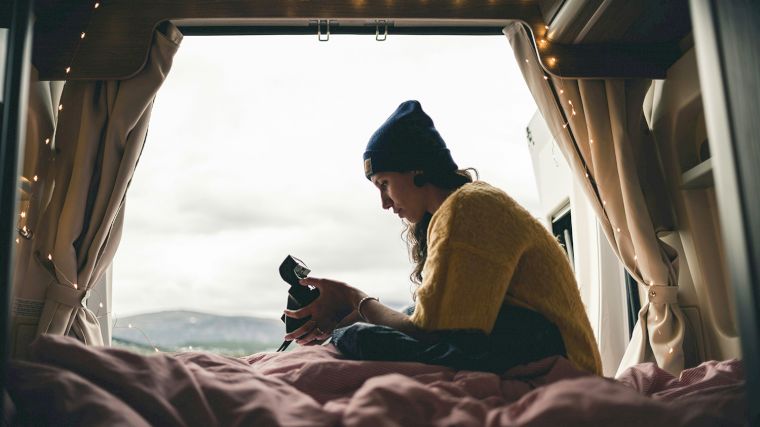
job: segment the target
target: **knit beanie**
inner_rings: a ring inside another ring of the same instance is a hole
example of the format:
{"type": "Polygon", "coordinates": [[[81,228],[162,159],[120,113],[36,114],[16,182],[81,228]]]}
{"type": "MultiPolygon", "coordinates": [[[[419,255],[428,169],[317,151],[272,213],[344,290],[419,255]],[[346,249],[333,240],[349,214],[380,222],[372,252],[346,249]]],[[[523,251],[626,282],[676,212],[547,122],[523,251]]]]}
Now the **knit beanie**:
{"type": "Polygon", "coordinates": [[[386,171],[401,172],[420,170],[433,174],[441,174],[454,171],[459,168],[454,161],[442,138],[434,126],[432,119],[423,111],[420,103],[414,99],[402,103],[396,110],[371,137],[363,156],[365,176],[370,179],[373,174],[386,171]]]}

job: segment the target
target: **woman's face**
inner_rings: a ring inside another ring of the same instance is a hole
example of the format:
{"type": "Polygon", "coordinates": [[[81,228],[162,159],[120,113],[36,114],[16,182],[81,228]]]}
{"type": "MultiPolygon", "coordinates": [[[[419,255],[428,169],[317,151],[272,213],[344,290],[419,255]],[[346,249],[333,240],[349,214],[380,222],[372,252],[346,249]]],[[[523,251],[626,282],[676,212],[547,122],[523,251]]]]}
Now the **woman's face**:
{"type": "Polygon", "coordinates": [[[416,186],[413,181],[415,174],[414,172],[380,172],[373,175],[371,179],[380,192],[382,207],[384,209],[392,209],[394,213],[412,223],[416,223],[420,221],[426,212],[424,204],[422,189],[416,186]]]}

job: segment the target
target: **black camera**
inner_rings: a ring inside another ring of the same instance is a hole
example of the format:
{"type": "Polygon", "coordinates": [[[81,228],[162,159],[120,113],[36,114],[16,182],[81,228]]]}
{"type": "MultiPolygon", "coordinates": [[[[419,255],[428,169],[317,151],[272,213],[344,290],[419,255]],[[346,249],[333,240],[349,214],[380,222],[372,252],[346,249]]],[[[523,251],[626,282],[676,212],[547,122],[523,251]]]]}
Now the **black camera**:
{"type": "MultiPolygon", "coordinates": [[[[290,287],[288,291],[287,309],[292,310],[296,310],[305,307],[319,297],[319,290],[313,287],[301,285],[299,280],[307,277],[311,270],[300,260],[290,255],[289,254],[279,267],[279,272],[281,277],[290,287]]],[[[297,329],[310,320],[310,316],[299,319],[292,318],[283,314],[281,319],[285,324],[286,332],[289,333],[297,329]]],[[[286,340],[277,351],[283,351],[291,342],[286,340]]]]}

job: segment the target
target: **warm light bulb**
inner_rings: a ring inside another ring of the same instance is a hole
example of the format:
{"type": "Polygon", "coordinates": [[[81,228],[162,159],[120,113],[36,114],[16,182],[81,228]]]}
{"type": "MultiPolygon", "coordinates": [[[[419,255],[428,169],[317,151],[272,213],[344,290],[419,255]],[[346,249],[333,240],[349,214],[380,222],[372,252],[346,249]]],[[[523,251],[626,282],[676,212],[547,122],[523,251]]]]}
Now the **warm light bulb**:
{"type": "Polygon", "coordinates": [[[37,182],[38,180],[38,176],[36,175],[33,176],[33,181],[37,182]]]}
{"type": "Polygon", "coordinates": [[[563,94],[564,92],[564,90],[560,89],[560,94],[563,94]]]}
{"type": "Polygon", "coordinates": [[[617,231],[618,233],[622,231],[621,230],[618,226],[617,231]]]}
{"type": "Polygon", "coordinates": [[[84,39],[86,34],[84,33],[86,32],[82,32],[80,35],[80,39],[84,39]]]}
{"type": "Polygon", "coordinates": [[[66,67],[66,71],[65,69],[66,74],[69,74],[71,70],[71,67],[66,67]]]}
{"type": "Polygon", "coordinates": [[[547,30],[550,28],[548,27],[550,26],[546,25],[543,27],[547,30]]]}
{"type": "Polygon", "coordinates": [[[588,178],[589,178],[589,174],[587,173],[585,173],[585,177],[588,178]]]}
{"type": "Polygon", "coordinates": [[[101,301],[99,304],[100,309],[101,308],[103,308],[103,304],[101,301]]]}
{"type": "Polygon", "coordinates": [[[50,143],[50,138],[46,138],[45,141],[45,143],[46,145],[50,143]]]}
{"type": "Polygon", "coordinates": [[[567,124],[565,124],[567,123],[563,124],[563,129],[567,128],[567,124]]]}
{"type": "Polygon", "coordinates": [[[17,244],[20,243],[20,239],[18,237],[15,239],[17,244]]]}
{"type": "Polygon", "coordinates": [[[591,139],[589,140],[590,144],[593,144],[594,143],[593,139],[591,139]]]}
{"type": "Polygon", "coordinates": [[[550,57],[547,59],[549,67],[550,66],[553,67],[557,64],[557,59],[554,57],[550,57]]]}
{"type": "Polygon", "coordinates": [[[526,58],[525,61],[527,63],[530,61],[526,58]]]}
{"type": "Polygon", "coordinates": [[[548,80],[548,76],[543,76],[544,80],[548,80]]]}
{"type": "Polygon", "coordinates": [[[567,101],[570,103],[568,104],[572,106],[573,104],[572,105],[572,100],[567,101]]]}
{"type": "Polygon", "coordinates": [[[20,217],[23,218],[27,217],[26,216],[26,212],[24,211],[23,211],[20,213],[20,217]]]}
{"type": "Polygon", "coordinates": [[[548,42],[544,39],[540,39],[538,40],[539,48],[543,49],[544,48],[548,45],[548,42]]]}
{"type": "Polygon", "coordinates": [[[575,117],[576,113],[576,112],[573,108],[572,112],[572,116],[573,114],[575,117]]]}
{"type": "Polygon", "coordinates": [[[669,349],[669,354],[672,354],[674,350],[672,347],[670,348],[669,349]]]}
{"type": "Polygon", "coordinates": [[[48,260],[52,261],[52,255],[50,254],[48,254],[48,260]]]}
{"type": "Polygon", "coordinates": [[[94,5],[94,8],[97,9],[99,7],[100,3],[98,2],[97,1],[94,5]]]}
{"type": "Polygon", "coordinates": [[[58,109],[60,112],[63,108],[63,106],[61,103],[58,107],[58,109]]]}
{"type": "Polygon", "coordinates": [[[75,282],[73,285],[74,289],[78,289],[78,286],[75,282]]]}
{"type": "Polygon", "coordinates": [[[606,201],[603,200],[603,205],[606,206],[606,201]]]}

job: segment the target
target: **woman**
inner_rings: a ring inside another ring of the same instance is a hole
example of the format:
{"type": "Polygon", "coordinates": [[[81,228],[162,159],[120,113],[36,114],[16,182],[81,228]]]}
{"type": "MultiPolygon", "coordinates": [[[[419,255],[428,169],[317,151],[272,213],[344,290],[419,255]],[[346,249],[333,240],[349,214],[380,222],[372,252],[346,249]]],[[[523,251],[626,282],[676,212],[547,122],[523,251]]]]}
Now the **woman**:
{"type": "Polygon", "coordinates": [[[371,137],[364,155],[365,176],[379,189],[383,209],[390,209],[408,223],[407,238],[415,265],[412,280],[418,284],[413,315],[397,312],[349,284],[326,279],[306,278],[301,283],[317,287],[321,294],[311,305],[296,311],[285,311],[286,315],[296,318],[311,316],[311,320],[285,337],[303,344],[326,339],[335,328],[361,320],[365,323],[382,326],[379,333],[362,333],[365,358],[426,361],[459,367],[498,371],[552,355],[564,355],[581,369],[601,375],[601,362],[592,331],[571,269],[563,251],[550,233],[524,209],[505,193],[483,182],[473,180],[467,172],[459,170],[443,140],[417,100],[403,103],[371,137]],[[381,342],[367,351],[367,340],[381,342]]]}

